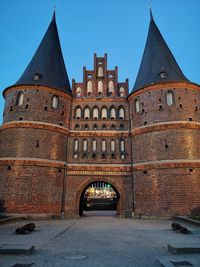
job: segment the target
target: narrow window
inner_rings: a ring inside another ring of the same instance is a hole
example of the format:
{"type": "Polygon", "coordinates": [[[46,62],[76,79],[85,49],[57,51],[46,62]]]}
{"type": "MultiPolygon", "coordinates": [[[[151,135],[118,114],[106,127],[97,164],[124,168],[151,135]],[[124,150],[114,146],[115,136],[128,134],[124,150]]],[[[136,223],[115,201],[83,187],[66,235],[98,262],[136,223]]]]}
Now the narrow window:
{"type": "Polygon", "coordinates": [[[81,109],[82,108],[78,107],[75,112],[75,117],[76,119],[80,119],[81,117],[81,109]]]}
{"type": "Polygon", "coordinates": [[[124,152],[125,150],[125,141],[124,140],[120,140],[120,152],[124,152]]]}
{"type": "Polygon", "coordinates": [[[81,87],[77,87],[76,92],[76,96],[79,97],[81,96],[81,87]]]}
{"type": "Polygon", "coordinates": [[[105,152],[106,150],[106,140],[102,140],[102,152],[105,152]]]}
{"type": "Polygon", "coordinates": [[[90,112],[89,108],[85,108],[84,111],[84,119],[89,119],[90,117],[90,112]]]}
{"type": "Polygon", "coordinates": [[[125,119],[125,113],[124,108],[121,107],[119,110],[119,119],[125,119]]]}
{"type": "Polygon", "coordinates": [[[99,115],[99,112],[98,108],[94,108],[93,111],[93,119],[98,119],[99,115]]]}
{"type": "Polygon", "coordinates": [[[123,87],[120,87],[119,91],[120,97],[126,96],[125,95],[125,91],[123,87]]]}
{"type": "Polygon", "coordinates": [[[112,119],[116,119],[116,112],[115,108],[111,108],[110,113],[110,118],[112,119]]]}
{"type": "Polygon", "coordinates": [[[103,108],[101,112],[101,115],[102,119],[107,119],[107,109],[105,108],[103,108]]]}
{"type": "Polygon", "coordinates": [[[98,83],[98,93],[99,95],[103,94],[103,83],[104,82],[100,81],[98,83]]]}
{"type": "Polygon", "coordinates": [[[92,142],[92,149],[94,153],[97,149],[97,142],[98,141],[94,140],[92,142]]]}
{"type": "Polygon", "coordinates": [[[19,106],[23,105],[24,97],[24,96],[23,92],[18,92],[17,98],[16,105],[19,106]]]}
{"type": "Polygon", "coordinates": [[[103,73],[103,67],[98,67],[98,75],[99,77],[103,77],[104,76],[103,73]]]}
{"type": "Polygon", "coordinates": [[[114,91],[114,85],[113,81],[109,81],[108,87],[108,91],[109,95],[112,95],[114,91]]]}
{"type": "Polygon", "coordinates": [[[173,98],[173,93],[169,91],[166,93],[166,101],[168,106],[170,106],[174,104],[173,101],[174,103],[173,98]]]}
{"type": "Polygon", "coordinates": [[[85,138],[85,140],[83,140],[83,151],[86,152],[88,148],[88,142],[85,138]]]}
{"type": "Polygon", "coordinates": [[[78,149],[79,143],[77,139],[75,139],[74,142],[74,151],[78,151],[78,149]]]}
{"type": "Polygon", "coordinates": [[[116,146],[115,140],[111,140],[111,152],[115,152],[116,146]]]}
{"type": "Polygon", "coordinates": [[[52,98],[52,108],[57,109],[58,108],[59,100],[58,96],[55,96],[55,94],[52,98]]]}
{"type": "Polygon", "coordinates": [[[140,107],[139,100],[136,100],[135,103],[135,112],[138,113],[140,112],[140,107]]]}
{"type": "Polygon", "coordinates": [[[89,80],[87,83],[87,93],[88,95],[92,94],[92,81],[89,80]]]}

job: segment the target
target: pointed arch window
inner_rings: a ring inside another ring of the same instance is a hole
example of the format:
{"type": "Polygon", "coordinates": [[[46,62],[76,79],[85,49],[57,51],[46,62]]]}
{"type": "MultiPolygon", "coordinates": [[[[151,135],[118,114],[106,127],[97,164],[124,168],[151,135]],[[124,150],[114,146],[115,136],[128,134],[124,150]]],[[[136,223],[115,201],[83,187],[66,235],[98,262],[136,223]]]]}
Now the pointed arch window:
{"type": "Polygon", "coordinates": [[[97,140],[94,139],[92,142],[92,151],[95,152],[96,152],[97,148],[97,140]]]}
{"type": "Polygon", "coordinates": [[[82,112],[80,107],[77,107],[75,111],[75,118],[77,119],[81,119],[81,114],[82,112]]]}
{"type": "Polygon", "coordinates": [[[116,144],[115,140],[111,140],[111,152],[115,152],[116,148],[116,144]]]}
{"type": "Polygon", "coordinates": [[[85,153],[88,149],[88,143],[87,139],[84,139],[83,142],[83,150],[85,153]]]}
{"type": "Polygon", "coordinates": [[[110,95],[114,93],[114,85],[113,81],[109,81],[108,86],[108,91],[110,95]]]}
{"type": "Polygon", "coordinates": [[[57,109],[59,105],[59,100],[58,96],[54,95],[52,98],[52,108],[57,109]]]}
{"type": "Polygon", "coordinates": [[[166,93],[166,101],[168,106],[170,106],[174,104],[174,99],[173,92],[169,91],[167,92],[166,93]]]}
{"type": "Polygon", "coordinates": [[[116,111],[114,107],[112,107],[110,111],[110,118],[112,119],[116,119],[116,111]]]}
{"type": "Polygon", "coordinates": [[[140,112],[140,104],[138,99],[136,99],[135,102],[135,112],[138,113],[140,112]]]}
{"type": "Polygon", "coordinates": [[[125,150],[125,141],[124,140],[120,140],[120,152],[124,152],[125,150]]]}
{"type": "Polygon", "coordinates": [[[84,110],[84,119],[89,119],[90,117],[90,110],[87,106],[84,110]]]}
{"type": "Polygon", "coordinates": [[[103,94],[103,82],[102,81],[98,81],[98,94],[103,94]]]}
{"type": "Polygon", "coordinates": [[[125,112],[123,107],[120,107],[119,110],[119,119],[125,119],[125,112]]]}
{"type": "Polygon", "coordinates": [[[99,112],[98,108],[94,108],[93,111],[93,119],[98,119],[99,115],[99,112]]]}
{"type": "Polygon", "coordinates": [[[104,76],[103,71],[103,67],[98,67],[98,77],[103,77],[104,76]]]}
{"type": "Polygon", "coordinates": [[[76,96],[79,97],[81,96],[81,87],[77,87],[76,92],[76,96]]]}
{"type": "Polygon", "coordinates": [[[88,95],[92,94],[92,81],[89,80],[87,83],[87,93],[88,95]]]}
{"type": "Polygon", "coordinates": [[[78,139],[75,139],[74,142],[74,152],[78,151],[79,143],[78,139]]]}
{"type": "Polygon", "coordinates": [[[24,97],[24,96],[23,92],[18,92],[17,97],[16,105],[19,106],[23,105],[24,97]]]}
{"type": "Polygon", "coordinates": [[[126,96],[125,95],[125,91],[124,87],[120,87],[119,91],[120,97],[126,96]]]}
{"type": "Polygon", "coordinates": [[[108,116],[107,112],[108,113],[106,108],[103,108],[101,112],[101,115],[102,119],[107,119],[107,114],[108,116]]]}
{"type": "Polygon", "coordinates": [[[106,140],[102,140],[102,152],[105,152],[106,150],[106,140]]]}

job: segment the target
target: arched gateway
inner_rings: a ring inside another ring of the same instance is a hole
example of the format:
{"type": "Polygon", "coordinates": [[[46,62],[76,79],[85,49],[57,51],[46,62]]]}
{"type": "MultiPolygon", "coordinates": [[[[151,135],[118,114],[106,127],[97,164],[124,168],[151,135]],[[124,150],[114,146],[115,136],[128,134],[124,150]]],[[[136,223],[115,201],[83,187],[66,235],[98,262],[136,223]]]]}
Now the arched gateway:
{"type": "Polygon", "coordinates": [[[116,211],[116,214],[120,214],[120,207],[119,203],[120,199],[120,195],[116,188],[111,184],[107,182],[103,181],[96,181],[94,182],[90,182],[82,191],[80,199],[79,214],[81,216],[83,215],[84,211],[107,211],[109,210],[116,211]]]}

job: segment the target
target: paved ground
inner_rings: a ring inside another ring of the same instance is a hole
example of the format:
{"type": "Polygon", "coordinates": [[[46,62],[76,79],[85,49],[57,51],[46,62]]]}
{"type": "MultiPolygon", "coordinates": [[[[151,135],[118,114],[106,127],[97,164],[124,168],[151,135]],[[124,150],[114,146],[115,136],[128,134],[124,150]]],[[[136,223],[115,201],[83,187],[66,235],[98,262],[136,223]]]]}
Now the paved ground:
{"type": "MultiPolygon", "coordinates": [[[[162,266],[158,262],[158,258],[164,256],[172,256],[167,250],[167,244],[173,242],[185,244],[198,243],[200,246],[200,228],[193,225],[189,225],[182,223],[192,230],[192,235],[186,235],[174,233],[170,229],[171,221],[167,220],[144,220],[122,219],[112,216],[96,216],[93,212],[92,216],[85,216],[78,220],[64,220],[42,221],[36,221],[37,231],[29,235],[15,235],[14,230],[26,222],[18,222],[0,225],[0,243],[35,245],[36,251],[34,255],[26,256],[0,256],[0,267],[10,267],[20,263],[34,263],[33,267],[128,267],[158,267],[162,266]]],[[[192,255],[193,258],[200,264],[200,255],[192,255]]]]}

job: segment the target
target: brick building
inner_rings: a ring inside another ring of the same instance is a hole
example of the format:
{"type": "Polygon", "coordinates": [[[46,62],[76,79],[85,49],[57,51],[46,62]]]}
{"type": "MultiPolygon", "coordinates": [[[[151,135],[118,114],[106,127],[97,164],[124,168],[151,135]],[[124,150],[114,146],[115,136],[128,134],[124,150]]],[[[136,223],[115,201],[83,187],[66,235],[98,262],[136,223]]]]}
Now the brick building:
{"type": "Polygon", "coordinates": [[[81,215],[83,211],[83,200],[86,190],[92,185],[111,185],[117,196],[117,214],[123,217],[140,216],[155,216],[198,213],[200,208],[200,85],[191,82],[185,77],[163,38],[151,14],[148,36],[141,64],[133,90],[129,94],[128,81],[118,82],[118,67],[111,71],[107,67],[107,53],[102,57],[94,56],[94,70],[83,69],[83,82],[77,82],[73,79],[71,89],[62,54],[54,14],[47,31],[35,54],[27,68],[19,80],[13,85],[4,90],[5,106],[3,117],[3,123],[0,129],[0,210],[7,213],[31,214],[68,217],[81,215]]]}

